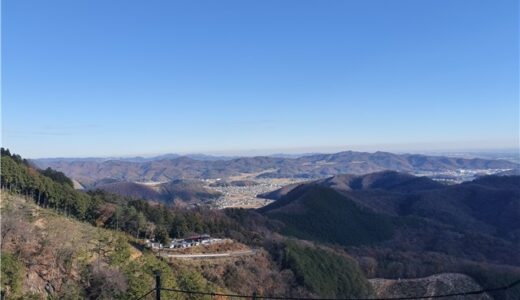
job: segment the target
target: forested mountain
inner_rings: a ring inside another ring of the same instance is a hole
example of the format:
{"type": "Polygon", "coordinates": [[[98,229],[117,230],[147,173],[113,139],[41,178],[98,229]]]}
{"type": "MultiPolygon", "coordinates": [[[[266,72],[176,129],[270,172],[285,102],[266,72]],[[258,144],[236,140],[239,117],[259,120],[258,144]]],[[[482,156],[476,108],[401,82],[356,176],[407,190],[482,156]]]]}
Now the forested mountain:
{"type": "Polygon", "coordinates": [[[174,180],[172,181],[153,185],[131,182],[114,182],[106,184],[100,184],[90,190],[100,189],[107,192],[138,199],[142,199],[156,201],[169,205],[176,205],[183,206],[199,204],[216,199],[222,194],[207,188],[198,180],[174,180]]]}
{"type": "MultiPolygon", "coordinates": [[[[123,197],[98,190],[85,192],[74,190],[64,175],[52,170],[37,170],[20,157],[2,149],[1,165],[2,209],[2,287],[10,299],[37,297],[107,299],[134,299],[152,285],[153,270],[161,269],[165,275],[165,287],[249,294],[255,293],[270,296],[346,298],[352,297],[365,298],[403,291],[373,289],[381,287],[366,279],[380,277],[389,279],[423,277],[445,272],[461,273],[471,277],[463,282],[477,288],[497,287],[508,284],[520,277],[520,269],[518,225],[519,177],[495,176],[485,177],[463,184],[446,186],[430,180],[393,172],[384,172],[362,176],[340,176],[299,185],[283,195],[280,199],[258,211],[242,209],[211,210],[200,208],[169,207],[137,199],[123,197]],[[207,232],[213,236],[229,238],[257,249],[257,256],[230,262],[195,265],[179,261],[168,265],[140,247],[137,238],[154,237],[163,242],[172,238],[207,232]],[[59,232],[70,232],[70,240],[59,232]]],[[[492,293],[495,299],[518,299],[520,288],[492,293]]],[[[435,293],[441,294],[449,290],[441,287],[435,293]]]]}
{"type": "Polygon", "coordinates": [[[213,200],[221,196],[221,193],[216,191],[205,188],[201,181],[194,180],[174,180],[160,185],[161,190],[166,196],[168,202],[179,202],[185,204],[190,204],[203,203],[208,201],[213,200]]]}
{"type": "Polygon", "coordinates": [[[336,212],[340,217],[357,209],[376,213],[383,217],[391,217],[400,220],[419,217],[427,219],[434,224],[440,223],[462,230],[469,230],[514,242],[520,242],[520,176],[484,176],[469,182],[453,185],[444,185],[425,177],[417,177],[390,171],[386,171],[361,176],[341,175],[296,186],[275,191],[264,195],[278,201],[261,209],[263,213],[274,214],[280,212],[290,213],[294,206],[295,215],[302,215],[303,207],[314,205],[314,209],[308,209],[307,213],[316,213],[320,208],[338,210],[340,205],[356,205],[344,212],[336,212]],[[331,199],[337,199],[335,204],[326,204],[325,201],[335,201],[331,199]]]}
{"type": "MultiPolygon", "coordinates": [[[[360,175],[346,174],[339,175],[319,180],[311,181],[307,183],[331,188],[340,191],[366,190],[371,189],[381,189],[400,192],[418,190],[423,190],[439,188],[445,185],[425,177],[419,177],[403,173],[399,173],[394,171],[384,171],[358,176],[360,175]]],[[[259,195],[259,197],[270,199],[277,200],[284,196],[292,190],[297,187],[305,184],[292,184],[271,192],[259,195]]]]}
{"type": "Polygon", "coordinates": [[[394,154],[386,152],[378,152],[372,153],[347,151],[333,154],[317,154],[293,158],[283,157],[245,157],[230,159],[202,160],[185,157],[161,157],[151,160],[137,161],[112,159],[108,160],[86,159],[42,159],[30,161],[41,168],[50,167],[66,174],[70,177],[79,181],[84,185],[90,186],[103,179],[114,179],[118,181],[170,181],[174,179],[191,178],[225,178],[243,173],[251,173],[264,172],[258,175],[261,178],[321,178],[333,175],[344,174],[363,174],[386,170],[392,170],[411,173],[452,171],[462,169],[518,169],[518,164],[503,160],[451,158],[447,157],[404,154],[394,154]]]}
{"type": "Polygon", "coordinates": [[[198,272],[183,264],[176,264],[174,268],[158,258],[153,253],[135,247],[136,240],[123,232],[96,227],[65,216],[51,209],[42,208],[21,196],[2,191],[1,207],[2,211],[1,282],[2,297],[6,299],[136,299],[150,290],[154,283],[153,270],[160,270],[163,287],[217,291],[227,291],[211,283],[198,272]]]}
{"type": "Polygon", "coordinates": [[[369,275],[384,277],[420,277],[430,275],[437,270],[452,272],[465,272],[473,277],[475,272],[489,268],[493,272],[518,272],[520,264],[520,176],[487,176],[457,185],[443,185],[427,178],[416,177],[395,172],[381,172],[362,176],[342,175],[297,185],[265,195],[278,200],[259,210],[262,214],[283,224],[279,229],[281,233],[304,239],[343,245],[349,253],[355,254],[369,275]]]}
{"type": "Polygon", "coordinates": [[[162,201],[166,200],[163,194],[156,188],[146,185],[138,183],[132,182],[113,182],[105,184],[100,184],[89,190],[94,190],[98,189],[109,193],[116,194],[128,197],[149,200],[162,201]]]}
{"type": "MultiPolygon", "coordinates": [[[[220,292],[298,297],[316,297],[329,294],[334,297],[364,297],[372,293],[369,283],[356,262],[343,251],[330,249],[272,235],[276,224],[252,211],[234,209],[221,211],[198,208],[194,209],[173,208],[107,193],[98,189],[86,193],[72,189],[68,181],[52,172],[36,170],[19,156],[2,149],[1,165],[2,259],[2,291],[8,299],[46,298],[75,299],[136,299],[153,287],[153,270],[162,271],[163,287],[210,292],[220,292]],[[221,262],[211,267],[179,261],[167,264],[139,245],[137,238],[154,237],[165,244],[172,238],[207,232],[216,237],[226,237],[256,248],[254,257],[221,262]],[[323,258],[332,267],[341,267],[336,270],[339,277],[322,280],[326,270],[320,269],[323,258]],[[320,271],[310,273],[311,268],[320,271]]],[[[179,294],[176,299],[192,299],[192,296],[179,294]]]]}

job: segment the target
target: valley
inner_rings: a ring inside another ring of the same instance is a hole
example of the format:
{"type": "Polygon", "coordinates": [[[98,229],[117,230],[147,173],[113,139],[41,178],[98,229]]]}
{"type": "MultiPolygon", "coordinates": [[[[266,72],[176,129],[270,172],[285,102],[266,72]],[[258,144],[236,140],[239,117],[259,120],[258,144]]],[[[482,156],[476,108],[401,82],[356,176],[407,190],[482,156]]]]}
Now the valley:
{"type": "MultiPolygon", "coordinates": [[[[61,172],[51,169],[36,169],[31,162],[2,148],[1,168],[2,256],[8,263],[2,265],[2,289],[12,298],[43,297],[103,299],[133,299],[153,287],[153,271],[159,269],[164,273],[165,286],[190,290],[304,298],[369,298],[431,296],[505,286],[520,278],[520,176],[482,175],[474,180],[451,184],[398,171],[381,171],[364,174],[341,174],[318,179],[263,176],[278,171],[243,173],[224,178],[196,179],[179,179],[163,182],[128,182],[105,179],[96,186],[83,190],[75,189],[74,181],[61,172]],[[246,197],[265,200],[265,205],[254,206],[255,202],[227,202],[221,208],[213,205],[224,199],[240,200],[246,197]],[[217,242],[176,249],[175,247],[195,237],[217,242]],[[165,245],[174,245],[174,249],[144,247],[144,239],[165,245]]],[[[468,299],[518,299],[520,286],[480,295],[468,299]]]]}
{"type": "Polygon", "coordinates": [[[29,162],[36,167],[42,169],[49,167],[62,172],[80,183],[88,189],[104,183],[115,182],[164,182],[189,179],[204,180],[238,180],[245,177],[253,179],[292,179],[307,180],[323,178],[341,174],[364,174],[387,170],[391,170],[413,174],[423,174],[429,176],[441,175],[451,182],[459,182],[473,178],[480,173],[489,174],[520,169],[519,164],[511,161],[499,159],[467,158],[410,154],[397,154],[386,152],[365,152],[346,151],[330,154],[315,154],[296,157],[286,157],[264,156],[231,158],[227,159],[219,158],[207,158],[195,159],[185,156],[170,158],[162,156],[150,158],[144,161],[109,159],[36,159],[29,162]]]}
{"type": "Polygon", "coordinates": [[[208,187],[217,191],[223,195],[211,202],[210,207],[218,209],[231,208],[259,208],[270,204],[273,200],[257,197],[260,195],[281,188],[286,185],[304,182],[302,179],[283,178],[281,179],[260,179],[250,180],[255,184],[245,185],[243,186],[230,184],[223,186],[213,186],[209,183],[208,187]]]}
{"type": "Polygon", "coordinates": [[[346,151],[332,154],[316,154],[293,157],[240,157],[228,158],[205,156],[182,156],[176,155],[152,157],[145,160],[129,159],[48,159],[30,160],[31,164],[42,169],[50,167],[64,173],[72,178],[75,186],[89,190],[100,189],[125,196],[151,200],[172,205],[190,206],[202,205],[217,209],[232,208],[259,208],[270,204],[272,200],[260,196],[283,187],[342,174],[364,174],[388,170],[398,171],[417,176],[425,176],[446,184],[455,184],[472,180],[480,176],[518,172],[520,165],[509,160],[434,156],[377,152],[373,153],[346,151]]]}
{"type": "Polygon", "coordinates": [[[90,189],[91,190],[99,189],[104,191],[118,194],[124,196],[166,203],[171,205],[192,206],[206,206],[214,209],[235,208],[260,208],[272,202],[272,200],[256,196],[281,188],[286,185],[304,182],[303,180],[289,178],[283,179],[256,179],[246,181],[250,184],[240,184],[244,181],[230,181],[210,179],[200,180],[178,180],[171,182],[117,182],[100,185],[90,189]]]}

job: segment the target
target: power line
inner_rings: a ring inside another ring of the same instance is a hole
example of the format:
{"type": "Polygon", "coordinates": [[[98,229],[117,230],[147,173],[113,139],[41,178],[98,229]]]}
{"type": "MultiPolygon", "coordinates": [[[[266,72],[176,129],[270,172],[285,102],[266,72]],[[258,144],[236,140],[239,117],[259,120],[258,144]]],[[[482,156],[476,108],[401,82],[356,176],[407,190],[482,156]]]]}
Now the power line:
{"type": "MultiPolygon", "coordinates": [[[[196,291],[192,291],[177,289],[159,288],[159,290],[179,293],[200,295],[204,296],[218,296],[236,298],[262,299],[283,300],[408,300],[421,299],[442,298],[458,296],[466,296],[506,290],[513,288],[515,286],[520,284],[520,279],[508,285],[496,288],[484,289],[472,291],[452,293],[448,294],[427,296],[405,297],[381,298],[313,298],[291,297],[264,296],[254,295],[249,295],[231,294],[196,291]]],[[[144,297],[157,290],[157,288],[155,288],[150,291],[136,300],[144,299],[144,297]]]]}
{"type": "Polygon", "coordinates": [[[150,294],[155,291],[156,291],[156,288],[153,288],[153,289],[149,291],[140,297],[134,300],[139,300],[143,299],[150,294]]]}

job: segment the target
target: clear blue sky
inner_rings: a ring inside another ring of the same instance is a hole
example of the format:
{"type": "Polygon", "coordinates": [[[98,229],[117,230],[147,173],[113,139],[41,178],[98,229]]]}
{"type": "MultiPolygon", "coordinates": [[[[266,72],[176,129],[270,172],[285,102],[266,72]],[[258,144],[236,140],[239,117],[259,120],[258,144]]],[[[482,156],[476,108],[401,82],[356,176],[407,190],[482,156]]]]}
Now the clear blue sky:
{"type": "Polygon", "coordinates": [[[122,155],[180,152],[231,153],[255,149],[261,151],[355,148],[364,145],[374,150],[396,148],[511,148],[519,145],[519,5],[517,0],[378,0],[307,1],[299,0],[216,1],[46,0],[3,0],[2,5],[2,144],[27,157],[122,155]]]}

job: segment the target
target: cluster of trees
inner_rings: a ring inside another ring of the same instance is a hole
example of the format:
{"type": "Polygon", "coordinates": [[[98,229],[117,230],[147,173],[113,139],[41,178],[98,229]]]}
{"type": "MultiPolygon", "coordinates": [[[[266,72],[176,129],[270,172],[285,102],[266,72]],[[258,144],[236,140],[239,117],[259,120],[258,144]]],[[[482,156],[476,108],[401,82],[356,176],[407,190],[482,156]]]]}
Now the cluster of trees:
{"type": "MultiPolygon", "coordinates": [[[[63,173],[52,170],[37,170],[19,156],[11,154],[8,150],[2,150],[1,165],[1,187],[31,198],[40,206],[53,209],[61,213],[98,226],[123,231],[136,237],[154,237],[167,244],[170,238],[182,237],[195,233],[208,233],[212,235],[229,237],[250,245],[263,246],[269,233],[279,225],[255,212],[241,209],[218,211],[199,208],[191,209],[173,208],[155,204],[142,200],[124,197],[97,190],[86,192],[74,190],[72,183],[63,173]]],[[[139,263],[129,262],[128,242],[116,242],[120,247],[105,263],[105,267],[91,264],[85,271],[86,282],[63,287],[69,294],[96,298],[125,297],[124,295],[137,295],[153,285],[153,278],[147,278],[153,269],[159,268],[163,270],[164,281],[172,281],[171,285],[190,289],[211,290],[206,284],[200,274],[181,269],[175,272],[163,263],[158,265],[156,259],[147,255],[139,263]],[[108,288],[114,292],[107,296],[103,294],[108,288]]],[[[318,295],[334,295],[338,296],[365,295],[366,281],[362,282],[354,265],[340,257],[320,250],[303,248],[291,244],[283,247],[284,257],[280,263],[280,267],[294,273],[298,279],[298,289],[302,286],[318,295]],[[342,274],[339,282],[322,281],[330,276],[323,273],[324,258],[328,267],[342,274]],[[359,282],[361,289],[353,289],[349,292],[337,288],[353,281],[357,287],[359,282]]],[[[5,264],[4,274],[16,274],[18,264],[5,264]]],[[[233,274],[242,272],[230,270],[226,276],[228,283],[233,281],[233,274]]],[[[9,285],[16,289],[18,281],[9,285]]]]}
{"type": "Polygon", "coordinates": [[[283,201],[292,201],[305,208],[305,213],[297,213],[290,211],[267,211],[266,214],[270,217],[279,220],[285,224],[282,231],[287,235],[305,239],[346,246],[376,243],[391,238],[395,230],[395,221],[392,217],[382,214],[378,214],[360,207],[347,197],[329,188],[317,186],[312,186],[300,194],[292,193],[286,196],[283,201]]]}
{"type": "MultiPolygon", "coordinates": [[[[9,299],[136,299],[150,290],[154,285],[154,270],[161,270],[162,287],[176,289],[188,289],[219,292],[218,287],[212,285],[194,270],[181,265],[171,268],[165,261],[158,258],[149,251],[143,251],[137,255],[130,245],[131,238],[125,233],[97,228],[81,222],[76,222],[48,210],[36,210],[34,205],[28,205],[16,196],[6,195],[2,202],[1,271],[1,284],[2,298],[9,299]],[[46,225],[40,227],[42,223],[34,221],[34,215],[46,225]]],[[[169,294],[165,292],[163,296],[169,299],[190,299],[191,295],[169,294]]]]}
{"type": "Polygon", "coordinates": [[[74,190],[72,181],[63,173],[51,169],[41,170],[36,169],[18,155],[9,153],[11,151],[1,148],[1,188],[33,199],[40,206],[56,210],[64,214],[95,225],[126,232],[138,238],[155,238],[164,243],[168,243],[171,238],[178,238],[197,233],[206,233],[224,236],[231,236],[245,242],[250,242],[258,239],[257,234],[250,230],[246,230],[237,220],[223,212],[204,209],[193,209],[171,208],[161,205],[150,204],[146,201],[112,194],[99,190],[85,192],[74,190]]]}
{"type": "Polygon", "coordinates": [[[22,158],[20,155],[16,154],[11,154],[10,150],[2,147],[0,149],[0,153],[2,157],[5,156],[11,157],[14,160],[18,163],[23,163],[27,165],[29,165],[28,164],[27,160],[23,159],[22,158]]]}
{"type": "Polygon", "coordinates": [[[158,230],[165,231],[170,236],[174,238],[179,238],[196,233],[206,233],[220,235],[229,235],[233,231],[243,231],[243,228],[238,223],[227,216],[224,212],[211,210],[200,208],[189,209],[175,208],[170,208],[160,205],[153,205],[146,201],[140,200],[130,200],[128,205],[141,213],[143,213],[145,217],[156,225],[158,230]]]}
{"type": "Polygon", "coordinates": [[[19,155],[11,155],[8,150],[2,150],[1,163],[1,188],[33,198],[37,204],[43,207],[55,209],[67,215],[71,215],[83,220],[90,220],[94,218],[94,214],[97,203],[93,203],[86,194],[75,191],[70,183],[61,181],[65,174],[54,171],[45,171],[41,172],[29,166],[27,162],[19,157],[19,155]]]}
{"type": "Polygon", "coordinates": [[[288,239],[283,240],[271,243],[268,247],[275,261],[277,261],[282,269],[290,269],[294,274],[298,284],[305,287],[310,291],[322,297],[333,298],[369,298],[372,294],[372,290],[370,285],[363,272],[358,265],[356,261],[343,253],[294,240],[288,239]]]}
{"type": "Polygon", "coordinates": [[[74,186],[72,180],[65,175],[64,173],[54,170],[49,167],[50,168],[48,168],[44,170],[39,170],[40,174],[41,174],[52,179],[56,182],[63,184],[65,184],[71,187],[73,187],[74,186]]]}
{"type": "Polygon", "coordinates": [[[24,272],[23,271],[23,264],[13,255],[7,252],[2,252],[1,276],[1,288],[4,293],[8,293],[14,297],[12,298],[17,298],[21,296],[23,292],[22,289],[24,272]]]}
{"type": "MultiPolygon", "coordinates": [[[[199,208],[189,209],[173,208],[155,204],[142,200],[124,197],[98,190],[86,192],[74,190],[72,183],[63,173],[49,169],[41,171],[33,168],[19,156],[14,156],[3,149],[1,158],[2,170],[1,179],[3,188],[31,197],[38,205],[54,209],[62,213],[90,223],[94,225],[126,232],[136,237],[154,237],[164,243],[168,243],[170,238],[177,238],[196,233],[208,233],[213,235],[230,237],[248,244],[260,246],[266,241],[265,236],[280,226],[257,213],[241,209],[233,209],[218,211],[199,208]]],[[[327,289],[337,284],[332,282],[318,282],[327,276],[323,274],[314,276],[315,271],[319,271],[324,259],[318,257],[325,257],[329,267],[338,266],[343,269],[345,274],[361,274],[347,261],[340,257],[315,249],[300,248],[293,244],[289,244],[283,247],[285,254],[281,268],[295,271],[302,285],[319,295],[328,295],[347,296],[343,290],[333,290],[331,295],[327,289]]],[[[92,277],[92,293],[97,293],[96,284],[104,282],[103,278],[116,271],[91,268],[90,273],[92,277]]],[[[362,290],[356,291],[356,295],[364,294],[365,282],[360,282],[362,290]]],[[[362,280],[359,278],[344,277],[340,280],[362,280]]],[[[343,286],[347,281],[336,283],[343,286]]],[[[111,277],[117,278],[117,274],[111,277]]]]}

